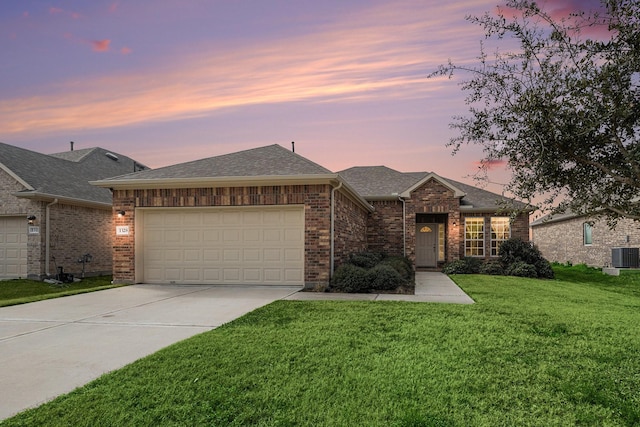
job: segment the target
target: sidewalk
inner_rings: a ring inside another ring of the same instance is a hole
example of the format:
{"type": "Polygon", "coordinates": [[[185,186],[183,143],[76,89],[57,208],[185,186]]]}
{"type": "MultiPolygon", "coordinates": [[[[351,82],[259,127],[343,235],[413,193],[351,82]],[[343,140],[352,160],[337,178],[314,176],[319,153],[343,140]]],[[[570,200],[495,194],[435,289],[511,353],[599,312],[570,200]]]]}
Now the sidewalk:
{"type": "Polygon", "coordinates": [[[475,302],[445,274],[438,272],[416,272],[416,283],[414,295],[393,294],[353,294],[309,292],[297,292],[285,298],[287,300],[346,300],[355,301],[359,300],[427,302],[432,302],[462,304],[472,304],[475,302]]]}

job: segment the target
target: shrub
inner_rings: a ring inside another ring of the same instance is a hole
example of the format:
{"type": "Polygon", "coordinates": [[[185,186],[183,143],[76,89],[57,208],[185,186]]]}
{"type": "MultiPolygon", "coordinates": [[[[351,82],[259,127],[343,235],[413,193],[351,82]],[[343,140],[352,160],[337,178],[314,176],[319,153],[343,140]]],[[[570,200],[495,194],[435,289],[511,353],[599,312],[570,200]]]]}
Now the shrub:
{"type": "MultiPolygon", "coordinates": [[[[500,246],[499,253],[500,259],[504,267],[510,272],[514,263],[521,262],[534,266],[536,273],[536,277],[547,278],[553,278],[554,274],[550,264],[542,255],[536,246],[517,238],[513,238],[503,242],[500,246]]],[[[522,276],[525,277],[532,277],[530,276],[522,276]]]]}
{"type": "Polygon", "coordinates": [[[353,264],[353,265],[367,269],[373,267],[382,261],[384,255],[380,253],[372,252],[361,252],[359,253],[351,254],[349,259],[349,263],[353,264]]]}
{"type": "Polygon", "coordinates": [[[367,292],[370,288],[370,277],[367,270],[352,264],[346,263],[336,269],[332,278],[331,279],[331,288],[340,292],[353,293],[367,292]]]}
{"type": "Polygon", "coordinates": [[[368,271],[370,290],[392,290],[404,284],[405,280],[397,270],[390,265],[386,264],[379,264],[368,271]]]}
{"type": "Polygon", "coordinates": [[[443,273],[448,274],[476,274],[480,272],[480,268],[483,262],[478,258],[466,257],[466,258],[458,260],[453,261],[447,264],[443,268],[443,273]]]}
{"type": "Polygon", "coordinates": [[[390,266],[396,270],[405,281],[411,280],[413,274],[413,270],[411,262],[407,257],[394,256],[385,258],[381,261],[380,265],[386,265],[390,266]]]}
{"type": "Polygon", "coordinates": [[[467,262],[463,259],[459,260],[455,260],[446,264],[441,271],[446,274],[469,274],[469,267],[467,262]]]}
{"type": "Polygon", "coordinates": [[[538,276],[535,266],[527,263],[523,261],[516,261],[511,264],[507,270],[507,274],[513,276],[533,278],[539,277],[538,276]]]}
{"type": "Polygon", "coordinates": [[[470,275],[471,274],[476,274],[480,272],[480,269],[483,263],[482,259],[470,257],[467,257],[463,260],[467,263],[470,275]]]}
{"type": "Polygon", "coordinates": [[[499,261],[488,261],[483,263],[480,267],[480,273],[490,275],[505,275],[505,269],[499,261]]]}

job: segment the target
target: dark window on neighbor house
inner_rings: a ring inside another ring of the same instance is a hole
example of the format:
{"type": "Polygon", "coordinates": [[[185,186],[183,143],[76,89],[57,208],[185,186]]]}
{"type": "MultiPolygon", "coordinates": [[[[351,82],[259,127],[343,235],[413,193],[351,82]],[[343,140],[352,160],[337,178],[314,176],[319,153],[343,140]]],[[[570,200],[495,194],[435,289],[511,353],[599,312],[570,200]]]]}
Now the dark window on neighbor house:
{"type": "Polygon", "coordinates": [[[583,241],[584,245],[591,245],[592,243],[592,226],[590,223],[586,222],[584,223],[583,224],[583,241]]]}
{"type": "Polygon", "coordinates": [[[511,237],[511,225],[509,217],[491,217],[491,256],[498,256],[499,252],[499,248],[502,243],[507,240],[511,237]]]}
{"type": "Polygon", "coordinates": [[[476,257],[484,257],[484,217],[479,217],[477,218],[469,217],[465,219],[465,256],[476,257]]]}

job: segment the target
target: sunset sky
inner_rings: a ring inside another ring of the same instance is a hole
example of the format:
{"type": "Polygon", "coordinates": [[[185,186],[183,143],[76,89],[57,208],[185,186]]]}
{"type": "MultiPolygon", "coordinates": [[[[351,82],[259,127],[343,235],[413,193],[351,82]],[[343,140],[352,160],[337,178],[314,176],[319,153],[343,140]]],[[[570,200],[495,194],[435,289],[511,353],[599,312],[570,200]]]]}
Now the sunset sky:
{"type": "MultiPolygon", "coordinates": [[[[65,1],[5,0],[0,11],[0,47],[4,58],[0,65],[0,142],[46,153],[66,151],[74,140],[76,149],[98,146],[129,156],[153,168],[271,144],[287,146],[296,141],[296,152],[334,171],[357,165],[384,165],[403,171],[432,171],[451,179],[469,182],[482,153],[475,147],[466,148],[454,157],[446,143],[453,134],[448,125],[453,115],[467,112],[457,79],[426,79],[427,75],[450,58],[458,63],[469,63],[478,55],[482,29],[465,21],[465,17],[495,10],[498,0],[437,1],[433,0],[243,0],[65,1]]],[[[558,13],[599,3],[595,0],[547,0],[551,9],[558,13]]],[[[497,167],[492,178],[504,182],[508,176],[497,167]]]]}

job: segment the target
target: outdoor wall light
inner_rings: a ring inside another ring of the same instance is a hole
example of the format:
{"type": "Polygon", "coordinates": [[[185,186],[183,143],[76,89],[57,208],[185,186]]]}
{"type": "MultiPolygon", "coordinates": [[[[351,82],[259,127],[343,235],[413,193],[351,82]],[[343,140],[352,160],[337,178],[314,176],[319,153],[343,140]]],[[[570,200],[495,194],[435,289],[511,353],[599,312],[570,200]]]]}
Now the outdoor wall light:
{"type": "Polygon", "coordinates": [[[30,216],[27,216],[28,224],[33,225],[36,219],[36,216],[32,215],[28,215],[30,216]]]}
{"type": "Polygon", "coordinates": [[[118,217],[120,217],[120,218],[125,216],[125,211],[123,210],[119,210],[118,212],[117,210],[118,217]]]}
{"type": "Polygon", "coordinates": [[[457,225],[457,221],[454,219],[452,223],[453,226],[455,227],[457,225]]]}

